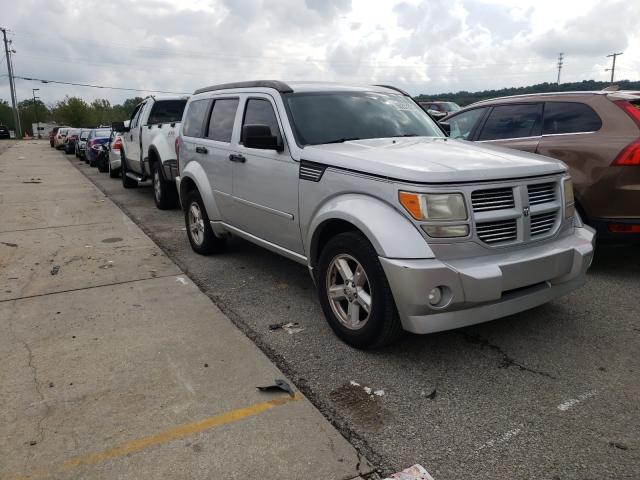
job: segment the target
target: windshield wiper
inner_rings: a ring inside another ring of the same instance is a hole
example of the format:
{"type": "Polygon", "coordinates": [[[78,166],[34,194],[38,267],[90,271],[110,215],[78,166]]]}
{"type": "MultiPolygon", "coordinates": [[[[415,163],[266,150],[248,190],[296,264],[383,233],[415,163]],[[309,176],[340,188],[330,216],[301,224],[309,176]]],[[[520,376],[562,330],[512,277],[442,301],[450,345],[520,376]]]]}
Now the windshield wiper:
{"type": "Polygon", "coordinates": [[[349,141],[362,140],[362,139],[357,137],[353,137],[351,138],[342,138],[326,142],[321,143],[324,144],[330,144],[343,143],[349,141]]]}
{"type": "Polygon", "coordinates": [[[404,134],[402,135],[396,135],[392,136],[392,138],[401,137],[417,137],[422,135],[414,134],[404,134]]]}

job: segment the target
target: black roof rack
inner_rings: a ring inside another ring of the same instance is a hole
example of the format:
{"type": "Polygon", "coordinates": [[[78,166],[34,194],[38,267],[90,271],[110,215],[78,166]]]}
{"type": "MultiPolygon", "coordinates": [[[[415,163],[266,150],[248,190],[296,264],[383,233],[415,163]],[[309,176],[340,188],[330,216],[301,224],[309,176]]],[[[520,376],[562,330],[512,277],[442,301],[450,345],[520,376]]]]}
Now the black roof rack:
{"type": "Polygon", "coordinates": [[[410,96],[409,93],[397,87],[389,85],[379,84],[375,84],[374,86],[386,88],[394,90],[406,96],[410,96]]]}
{"type": "Polygon", "coordinates": [[[197,89],[194,93],[195,94],[219,90],[241,88],[272,88],[281,93],[289,93],[294,92],[292,88],[284,82],[275,80],[259,80],[257,81],[250,81],[226,83],[197,89]]]}

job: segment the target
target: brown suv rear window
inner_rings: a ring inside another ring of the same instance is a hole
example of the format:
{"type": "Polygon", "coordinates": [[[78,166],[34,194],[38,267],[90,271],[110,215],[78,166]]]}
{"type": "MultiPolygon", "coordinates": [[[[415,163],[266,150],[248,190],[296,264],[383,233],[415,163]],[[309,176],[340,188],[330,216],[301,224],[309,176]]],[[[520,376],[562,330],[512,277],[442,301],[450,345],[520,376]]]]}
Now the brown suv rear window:
{"type": "Polygon", "coordinates": [[[602,121],[596,112],[589,106],[583,103],[573,102],[546,102],[544,109],[543,135],[592,132],[599,130],[602,125],[602,121]]]}

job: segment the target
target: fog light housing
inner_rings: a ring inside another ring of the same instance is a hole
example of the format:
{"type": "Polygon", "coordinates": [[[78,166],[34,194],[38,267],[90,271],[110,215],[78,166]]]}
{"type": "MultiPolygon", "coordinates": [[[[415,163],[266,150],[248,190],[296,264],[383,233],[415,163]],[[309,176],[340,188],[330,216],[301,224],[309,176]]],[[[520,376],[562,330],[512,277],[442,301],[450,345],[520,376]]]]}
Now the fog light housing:
{"type": "Polygon", "coordinates": [[[437,305],[441,302],[442,298],[442,289],[439,287],[434,287],[429,293],[428,298],[429,302],[432,306],[436,306],[437,305]]]}
{"type": "Polygon", "coordinates": [[[465,224],[463,225],[422,225],[423,230],[431,237],[436,238],[466,237],[469,233],[469,226],[465,224]]]}

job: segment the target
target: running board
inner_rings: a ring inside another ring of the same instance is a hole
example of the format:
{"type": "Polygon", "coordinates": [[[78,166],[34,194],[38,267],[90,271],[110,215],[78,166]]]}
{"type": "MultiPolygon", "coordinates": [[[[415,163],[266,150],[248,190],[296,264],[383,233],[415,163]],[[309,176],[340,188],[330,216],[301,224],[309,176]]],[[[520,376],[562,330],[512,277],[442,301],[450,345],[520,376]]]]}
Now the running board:
{"type": "Polygon", "coordinates": [[[127,171],[126,174],[127,177],[137,181],[140,182],[144,181],[145,180],[144,177],[141,176],[129,171],[127,171]]]}

